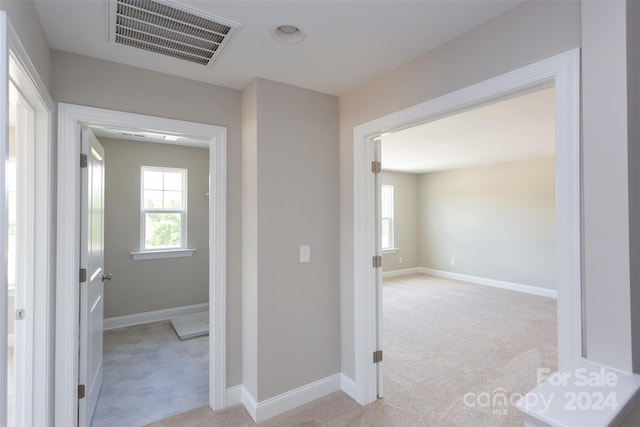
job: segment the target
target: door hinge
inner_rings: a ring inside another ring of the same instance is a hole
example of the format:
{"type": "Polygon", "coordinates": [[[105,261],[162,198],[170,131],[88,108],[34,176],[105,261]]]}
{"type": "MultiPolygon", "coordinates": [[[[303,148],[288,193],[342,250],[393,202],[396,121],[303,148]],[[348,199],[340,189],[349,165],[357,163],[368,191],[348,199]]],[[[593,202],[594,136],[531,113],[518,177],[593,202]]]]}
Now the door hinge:
{"type": "Polygon", "coordinates": [[[83,283],[87,281],[87,271],[85,268],[81,268],[79,272],[79,279],[80,283],[83,283]]]}
{"type": "Polygon", "coordinates": [[[382,256],[377,255],[379,256],[373,256],[372,259],[372,264],[373,268],[378,268],[382,267],[382,256]]]}
{"type": "Polygon", "coordinates": [[[87,168],[88,164],[88,158],[87,154],[80,154],[80,168],[87,168]]]}
{"type": "Polygon", "coordinates": [[[14,318],[16,320],[24,320],[26,317],[26,310],[23,308],[19,308],[21,309],[16,309],[14,315],[15,313],[14,318]]]}
{"type": "Polygon", "coordinates": [[[82,399],[85,398],[85,385],[83,384],[79,384],[78,387],[78,399],[82,399]]]}
{"type": "Polygon", "coordinates": [[[378,350],[378,351],[373,352],[373,364],[378,363],[383,361],[383,354],[382,350],[378,350]]]}
{"type": "Polygon", "coordinates": [[[371,167],[372,173],[380,173],[382,169],[381,162],[379,161],[372,161],[371,163],[371,167]]]}

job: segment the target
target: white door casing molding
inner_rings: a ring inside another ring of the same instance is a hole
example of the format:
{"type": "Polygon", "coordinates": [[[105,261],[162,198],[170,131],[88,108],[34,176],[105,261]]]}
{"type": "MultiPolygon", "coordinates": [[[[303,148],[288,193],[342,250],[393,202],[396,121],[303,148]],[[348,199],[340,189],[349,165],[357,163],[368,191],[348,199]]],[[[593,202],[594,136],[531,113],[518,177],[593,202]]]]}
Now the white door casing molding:
{"type": "Polygon", "coordinates": [[[226,176],[226,127],[182,121],[76,105],[60,103],[58,107],[58,199],[56,297],[55,425],[77,426],[78,403],[77,398],[78,349],[79,275],[80,174],[79,169],[80,147],[80,126],[85,125],[97,125],[125,129],[139,129],[158,133],[167,132],[209,140],[210,195],[209,201],[209,322],[211,326],[209,342],[210,359],[209,372],[209,403],[212,409],[219,410],[226,407],[226,176]]]}
{"type": "Polygon", "coordinates": [[[371,357],[376,344],[375,269],[371,268],[371,258],[375,253],[374,179],[370,165],[373,158],[373,148],[368,139],[383,132],[425,122],[447,114],[544,84],[554,84],[556,92],[556,212],[557,219],[556,256],[558,294],[558,347],[559,367],[565,366],[582,355],[581,257],[580,143],[580,50],[575,49],[474,85],[354,127],[354,301],[355,395],[350,396],[363,406],[376,400],[376,369],[371,357]]]}
{"type": "MultiPolygon", "coordinates": [[[[52,175],[53,167],[53,149],[55,105],[4,11],[0,11],[0,100],[0,127],[2,134],[0,138],[0,187],[5,189],[5,166],[7,150],[8,123],[7,119],[8,81],[11,79],[34,110],[34,135],[35,149],[30,160],[33,164],[29,178],[33,193],[26,210],[38,213],[33,218],[33,284],[33,313],[27,315],[32,317],[33,352],[32,365],[28,367],[32,379],[31,414],[25,414],[34,425],[51,425],[50,415],[53,405],[52,367],[53,359],[53,294],[52,290],[53,246],[53,200],[54,191],[52,175]]],[[[1,311],[0,332],[2,336],[3,347],[6,352],[7,325],[7,306],[6,291],[0,298],[1,311]]],[[[0,400],[0,419],[4,423],[6,419],[6,369],[3,369],[0,379],[0,400]]],[[[6,257],[3,251],[0,263],[0,276],[5,278],[2,282],[6,289],[6,257]]],[[[5,197],[0,197],[0,223],[6,223],[5,208],[5,197]]],[[[6,241],[6,227],[0,227],[0,241],[6,241]]],[[[6,368],[6,354],[3,350],[0,362],[6,368]]]]}

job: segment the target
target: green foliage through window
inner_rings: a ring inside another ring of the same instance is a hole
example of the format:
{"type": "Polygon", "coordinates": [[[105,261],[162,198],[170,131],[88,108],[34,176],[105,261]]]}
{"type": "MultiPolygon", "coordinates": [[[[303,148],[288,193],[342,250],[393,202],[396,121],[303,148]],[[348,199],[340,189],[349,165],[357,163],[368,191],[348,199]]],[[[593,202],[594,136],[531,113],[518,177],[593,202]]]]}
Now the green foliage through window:
{"type": "Polygon", "coordinates": [[[145,223],[146,228],[145,233],[145,245],[147,249],[168,248],[177,248],[181,247],[181,215],[177,213],[145,213],[146,218],[145,223]]]}
{"type": "Polygon", "coordinates": [[[186,169],[154,167],[143,167],[141,169],[142,189],[141,205],[142,223],[144,234],[142,245],[142,250],[150,250],[182,248],[186,245],[184,228],[186,227],[186,183],[187,173],[186,169]]]}

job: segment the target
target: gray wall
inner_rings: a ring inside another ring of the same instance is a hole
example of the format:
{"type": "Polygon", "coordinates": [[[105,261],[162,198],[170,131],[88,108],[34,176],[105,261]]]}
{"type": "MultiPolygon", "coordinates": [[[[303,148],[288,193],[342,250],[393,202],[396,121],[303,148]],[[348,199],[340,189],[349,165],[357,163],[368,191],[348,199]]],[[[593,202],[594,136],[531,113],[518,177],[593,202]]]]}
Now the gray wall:
{"type": "Polygon", "coordinates": [[[50,51],[48,42],[38,16],[34,5],[32,1],[22,0],[2,0],[0,3],[0,10],[6,11],[11,25],[15,31],[21,43],[25,49],[40,78],[47,88],[50,90],[50,51]]]}
{"type": "Polygon", "coordinates": [[[105,271],[113,275],[113,280],[105,285],[104,314],[106,318],[190,305],[208,303],[209,272],[208,223],[208,199],[205,195],[209,190],[209,149],[101,138],[105,153],[105,271]],[[134,261],[130,253],[140,250],[140,166],[153,166],[187,168],[187,239],[188,247],[196,250],[191,257],[142,260],[134,261]]]}
{"type": "Polygon", "coordinates": [[[243,272],[242,295],[242,338],[243,342],[242,365],[242,371],[243,385],[256,400],[258,393],[258,213],[258,122],[257,81],[253,81],[242,93],[242,201],[243,205],[242,214],[242,262],[243,272]]]}
{"type": "Polygon", "coordinates": [[[555,289],[555,158],[540,159],[503,163],[494,165],[422,174],[419,179],[419,258],[421,267],[534,286],[555,289]],[[451,258],[455,258],[455,266],[450,265],[451,258]]]}
{"type": "MultiPolygon", "coordinates": [[[[245,349],[244,357],[257,361],[257,370],[245,370],[245,381],[256,389],[256,400],[261,401],[336,373],[340,371],[339,285],[338,206],[338,98],[266,80],[258,79],[245,93],[242,101],[252,105],[243,105],[243,121],[247,134],[243,142],[245,178],[252,181],[246,183],[243,215],[247,226],[244,243],[247,248],[244,259],[248,273],[245,277],[244,291],[257,289],[256,317],[246,315],[244,319],[255,323],[244,325],[244,332],[257,337],[256,354],[247,354],[250,349],[245,349]],[[311,263],[299,263],[299,245],[311,245],[311,263]],[[246,170],[253,167],[255,172],[246,170]]],[[[246,301],[245,310],[253,310],[254,301],[246,301]]]]}
{"type": "MultiPolygon", "coordinates": [[[[630,251],[630,258],[636,261],[640,259],[640,167],[640,143],[629,144],[629,172],[630,234],[631,238],[630,251]]],[[[640,2],[627,2],[627,71],[627,76],[640,76],[640,26],[636,24],[640,21],[640,2]]],[[[640,311],[637,307],[640,307],[640,262],[631,262],[631,293],[632,307],[636,307],[632,312],[633,338],[633,349],[640,349],[640,326],[640,311]]],[[[637,117],[640,110],[640,79],[636,78],[628,81],[628,105],[630,117],[637,117]]],[[[628,120],[629,133],[628,137],[629,141],[640,141],[640,122],[636,120],[628,120]]],[[[634,351],[633,358],[634,372],[640,372],[640,351],[634,351]]],[[[640,407],[636,407],[637,421],[636,425],[640,425],[640,407]]]]}
{"type": "Polygon", "coordinates": [[[241,138],[240,109],[241,93],[237,91],[102,60],[53,50],[51,54],[51,94],[56,101],[89,106],[223,126],[227,127],[228,148],[227,157],[227,309],[227,386],[233,386],[242,383],[242,343],[241,339],[242,319],[241,315],[242,300],[241,285],[242,281],[241,176],[241,138]]]}
{"type": "MultiPolygon", "coordinates": [[[[630,282],[629,229],[636,230],[638,218],[629,216],[629,176],[636,176],[637,158],[630,159],[628,134],[620,135],[620,129],[635,129],[627,121],[627,115],[637,117],[637,103],[627,112],[627,91],[637,97],[628,83],[626,48],[612,50],[610,46],[625,46],[635,30],[627,24],[626,8],[633,2],[583,2],[573,1],[531,1],[412,61],[340,97],[340,286],[341,356],[342,372],[354,378],[353,341],[353,126],[425,101],[576,47],[583,47],[582,75],[583,147],[583,236],[586,325],[586,354],[595,361],[627,370],[631,364],[631,323],[629,295],[638,288],[635,270],[633,286],[630,282]],[[602,10],[603,4],[614,5],[608,10],[602,10]]],[[[226,126],[229,132],[228,236],[228,308],[227,377],[229,386],[241,383],[241,305],[242,255],[240,169],[240,92],[95,59],[55,51],[51,53],[50,87],[54,100],[226,126]]],[[[43,80],[47,82],[46,42],[38,28],[27,23],[34,18],[32,3],[27,1],[28,18],[18,31],[43,80]]],[[[329,370],[324,366],[335,362],[330,359],[305,361],[317,375],[329,370]]],[[[322,192],[333,188],[335,172],[321,188],[322,192]]],[[[328,200],[327,210],[338,209],[337,200],[328,200]]],[[[331,348],[320,352],[323,357],[333,352],[337,344],[331,343],[331,348]]],[[[322,334],[332,328],[320,330],[311,326],[310,332],[322,334]]],[[[637,87],[638,74],[631,74],[633,88],[637,87]]],[[[314,318],[334,314],[330,308],[314,318]]],[[[296,105],[291,105],[292,116],[297,117],[296,105]]],[[[321,278],[326,279],[330,272],[322,272],[321,278]]],[[[637,199],[635,183],[632,198],[637,199]]],[[[336,221],[330,214],[325,221],[336,221]]],[[[334,234],[322,244],[338,237],[334,234]]],[[[278,383],[274,388],[281,389],[285,385],[278,383]]],[[[3,2],[1,8],[13,8],[3,2]]],[[[337,268],[337,259],[330,268],[337,268]]],[[[328,332],[326,338],[336,338],[328,332]]]]}
{"type": "MultiPolygon", "coordinates": [[[[637,87],[640,76],[627,73],[627,37],[635,33],[636,21],[630,26],[628,35],[626,8],[629,2],[617,1],[612,2],[586,1],[582,3],[582,125],[583,209],[583,269],[586,352],[588,357],[595,362],[626,370],[632,369],[632,333],[631,312],[640,310],[637,306],[632,310],[629,302],[633,287],[639,286],[638,282],[630,283],[631,264],[637,264],[639,259],[630,259],[630,221],[637,222],[638,218],[629,218],[629,171],[640,167],[635,158],[630,162],[629,149],[633,150],[638,141],[629,139],[629,123],[637,122],[638,111],[629,110],[627,89],[637,87]],[[628,79],[633,79],[628,87],[628,79]]],[[[640,342],[636,340],[636,358],[640,358],[640,342]]],[[[640,329],[640,324],[635,324],[633,329],[640,329]]]]}
{"type": "Polygon", "coordinates": [[[381,184],[394,185],[394,246],[398,249],[396,252],[383,254],[383,271],[390,271],[411,268],[420,266],[418,258],[418,174],[384,171],[381,174],[381,184]]]}
{"type": "MultiPolygon", "coordinates": [[[[355,126],[420,103],[580,46],[581,36],[580,1],[530,1],[448,43],[395,69],[340,97],[340,168],[341,328],[341,364],[343,373],[354,379],[355,363],[354,359],[353,218],[353,130],[355,126]]],[[[584,173],[602,175],[603,171],[592,169],[584,173]]],[[[618,246],[607,248],[616,254],[618,246]]],[[[598,209],[605,209],[604,204],[598,209]]]]}

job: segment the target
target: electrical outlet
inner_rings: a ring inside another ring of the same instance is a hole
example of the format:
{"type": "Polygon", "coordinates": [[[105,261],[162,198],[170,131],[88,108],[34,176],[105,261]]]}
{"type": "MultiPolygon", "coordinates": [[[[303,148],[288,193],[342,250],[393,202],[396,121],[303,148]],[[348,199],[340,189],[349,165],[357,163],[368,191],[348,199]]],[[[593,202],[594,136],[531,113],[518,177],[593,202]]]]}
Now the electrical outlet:
{"type": "Polygon", "coordinates": [[[399,257],[399,263],[403,263],[403,257],[399,257]]]}
{"type": "Polygon", "coordinates": [[[455,266],[455,258],[451,258],[450,261],[451,266],[455,266]]]}

